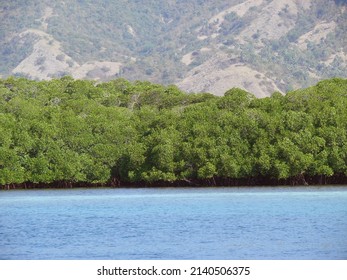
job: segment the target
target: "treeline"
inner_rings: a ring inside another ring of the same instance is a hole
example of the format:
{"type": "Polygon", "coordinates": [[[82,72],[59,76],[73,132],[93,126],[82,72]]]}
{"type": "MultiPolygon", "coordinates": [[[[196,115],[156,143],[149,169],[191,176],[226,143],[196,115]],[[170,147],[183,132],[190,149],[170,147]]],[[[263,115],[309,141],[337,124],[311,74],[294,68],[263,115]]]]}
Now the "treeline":
{"type": "Polygon", "coordinates": [[[143,82],[131,82],[121,79],[100,83],[65,77],[49,81],[34,81],[21,78],[11,78],[0,80],[0,185],[4,188],[50,186],[61,187],[99,185],[111,186],[128,185],[190,185],[199,184],[216,185],[336,183],[346,182],[347,170],[347,80],[337,78],[323,81],[311,88],[290,92],[284,96],[277,92],[268,98],[258,99],[248,92],[235,88],[228,90],[222,98],[207,93],[197,94],[186,94],[174,86],[165,86],[143,82]]]}

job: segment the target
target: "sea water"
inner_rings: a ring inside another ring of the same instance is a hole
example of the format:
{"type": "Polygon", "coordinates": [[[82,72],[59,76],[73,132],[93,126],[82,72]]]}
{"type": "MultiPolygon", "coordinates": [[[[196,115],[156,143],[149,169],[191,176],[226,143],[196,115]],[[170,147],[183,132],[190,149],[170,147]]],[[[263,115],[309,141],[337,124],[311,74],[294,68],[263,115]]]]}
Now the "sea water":
{"type": "Polygon", "coordinates": [[[175,259],[280,259],[347,259],[347,187],[281,187],[203,188],[145,188],[34,190],[0,191],[0,259],[122,259],[127,260],[150,259],[168,260],[175,259]]]}

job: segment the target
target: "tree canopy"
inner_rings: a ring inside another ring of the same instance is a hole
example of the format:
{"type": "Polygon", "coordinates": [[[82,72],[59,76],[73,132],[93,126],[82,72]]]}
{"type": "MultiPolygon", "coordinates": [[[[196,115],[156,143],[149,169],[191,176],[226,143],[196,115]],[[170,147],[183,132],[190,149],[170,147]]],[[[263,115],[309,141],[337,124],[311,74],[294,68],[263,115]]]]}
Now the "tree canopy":
{"type": "Polygon", "coordinates": [[[321,180],[335,176],[347,176],[347,80],[337,78],[320,82],[314,87],[290,92],[283,96],[276,92],[269,98],[258,99],[246,91],[234,88],[226,92],[222,98],[207,93],[186,94],[174,86],[164,86],[142,81],[131,82],[121,79],[100,83],[63,77],[49,81],[34,81],[22,78],[0,79],[0,186],[31,184],[62,184],[68,186],[75,184],[96,184],[113,185],[137,183],[150,184],[157,182],[203,182],[209,184],[230,184],[236,180],[244,183],[253,178],[265,178],[275,183],[294,178],[299,183],[305,183],[311,178],[317,177],[321,180]]]}

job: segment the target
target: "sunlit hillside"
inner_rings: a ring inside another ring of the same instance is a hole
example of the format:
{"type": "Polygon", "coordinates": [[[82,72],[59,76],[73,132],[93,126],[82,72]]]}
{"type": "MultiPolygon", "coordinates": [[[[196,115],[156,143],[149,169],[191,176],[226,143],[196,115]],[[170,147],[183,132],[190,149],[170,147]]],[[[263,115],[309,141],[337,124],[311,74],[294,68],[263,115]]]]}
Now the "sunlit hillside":
{"type": "Polygon", "coordinates": [[[347,69],[347,22],[346,1],[274,0],[212,0],[177,0],[159,1],[119,0],[115,1],[67,0],[63,1],[41,0],[23,1],[0,1],[0,74],[3,78],[11,75],[22,76],[37,79],[47,79],[69,75],[79,79],[93,79],[108,80],[120,77],[132,80],[145,80],[166,84],[174,83],[185,91],[208,92],[220,95],[230,88],[236,86],[255,93],[259,97],[268,96],[275,91],[285,92],[294,89],[311,85],[322,79],[332,77],[346,77],[347,69]]]}

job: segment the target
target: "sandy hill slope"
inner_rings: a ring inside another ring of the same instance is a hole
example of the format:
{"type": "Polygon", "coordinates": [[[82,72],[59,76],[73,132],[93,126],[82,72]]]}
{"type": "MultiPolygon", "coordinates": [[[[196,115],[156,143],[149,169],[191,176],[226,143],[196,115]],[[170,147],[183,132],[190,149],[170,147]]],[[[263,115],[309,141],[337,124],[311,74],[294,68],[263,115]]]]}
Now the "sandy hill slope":
{"type": "Polygon", "coordinates": [[[346,1],[276,0],[217,0],[157,1],[153,0],[143,1],[133,0],[103,1],[99,3],[87,0],[79,1],[67,0],[63,1],[43,0],[38,3],[34,1],[0,1],[0,17],[2,24],[0,28],[0,75],[4,77],[11,75],[24,76],[36,79],[47,79],[69,75],[81,79],[107,80],[121,77],[133,80],[146,80],[165,84],[174,83],[186,91],[205,91],[220,95],[232,87],[240,87],[254,93],[259,97],[269,96],[275,91],[285,92],[297,88],[312,85],[320,79],[338,76],[346,77],[347,69],[347,16],[346,1]]]}

